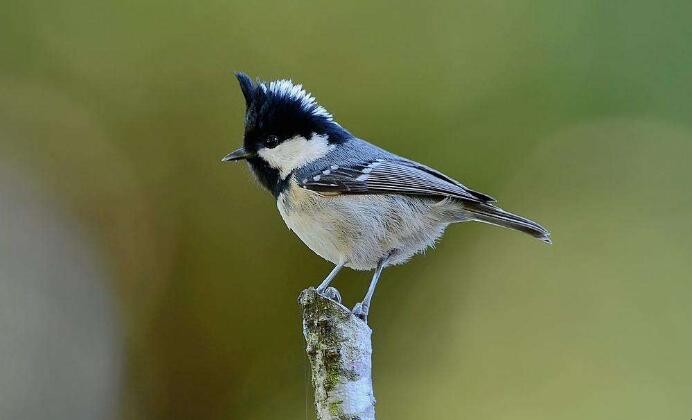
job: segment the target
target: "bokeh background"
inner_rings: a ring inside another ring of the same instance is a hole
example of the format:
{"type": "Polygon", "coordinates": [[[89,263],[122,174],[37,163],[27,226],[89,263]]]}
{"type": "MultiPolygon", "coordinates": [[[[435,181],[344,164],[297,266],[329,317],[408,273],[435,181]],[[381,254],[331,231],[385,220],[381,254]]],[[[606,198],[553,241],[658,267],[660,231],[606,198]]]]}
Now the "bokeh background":
{"type": "MultiPolygon", "coordinates": [[[[692,1],[553,1],[332,2],[1,0],[0,27],[0,419],[314,419],[296,297],[301,289],[318,283],[331,268],[286,229],[269,194],[259,189],[243,165],[224,165],[218,160],[241,143],[244,104],[232,72],[238,69],[263,79],[290,78],[300,81],[352,132],[400,154],[417,159],[500,199],[501,206],[535,219],[552,229],[554,246],[487,225],[453,226],[435,251],[384,273],[370,314],[374,335],[374,374],[379,417],[383,419],[653,419],[686,419],[692,417],[692,168],[692,1]]],[[[345,271],[335,282],[350,305],[363,295],[370,274],[345,271]]]]}

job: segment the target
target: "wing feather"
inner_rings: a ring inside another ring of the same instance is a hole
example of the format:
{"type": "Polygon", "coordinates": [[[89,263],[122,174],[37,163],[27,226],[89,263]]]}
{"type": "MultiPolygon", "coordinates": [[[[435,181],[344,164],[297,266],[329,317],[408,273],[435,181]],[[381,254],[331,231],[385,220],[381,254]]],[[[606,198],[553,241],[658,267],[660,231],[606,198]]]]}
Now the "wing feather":
{"type": "Polygon", "coordinates": [[[493,203],[494,198],[467,188],[462,184],[433,169],[409,160],[399,159],[377,159],[368,161],[352,162],[344,166],[334,166],[315,173],[298,181],[301,187],[326,194],[397,194],[442,197],[451,197],[481,203],[493,203]]]}

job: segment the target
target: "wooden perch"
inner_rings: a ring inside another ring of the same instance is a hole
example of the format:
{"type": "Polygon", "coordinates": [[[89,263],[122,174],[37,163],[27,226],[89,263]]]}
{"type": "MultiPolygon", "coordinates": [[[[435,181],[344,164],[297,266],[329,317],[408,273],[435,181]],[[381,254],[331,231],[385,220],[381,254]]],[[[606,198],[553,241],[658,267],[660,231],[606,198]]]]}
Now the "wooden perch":
{"type": "Polygon", "coordinates": [[[299,301],[303,314],[303,331],[306,341],[306,351],[310,362],[317,415],[318,420],[374,420],[375,416],[371,369],[371,356],[372,352],[371,339],[372,330],[364,321],[353,315],[349,309],[342,305],[335,289],[329,294],[336,297],[335,301],[317,293],[314,288],[308,288],[301,293],[299,301]]]}

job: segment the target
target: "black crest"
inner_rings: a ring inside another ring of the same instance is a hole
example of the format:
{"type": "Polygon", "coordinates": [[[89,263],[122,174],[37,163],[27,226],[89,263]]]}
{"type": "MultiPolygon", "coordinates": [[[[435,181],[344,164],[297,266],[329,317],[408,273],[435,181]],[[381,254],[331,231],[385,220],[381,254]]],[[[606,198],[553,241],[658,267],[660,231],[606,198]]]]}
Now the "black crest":
{"type": "Polygon", "coordinates": [[[254,96],[255,86],[252,80],[245,74],[241,72],[236,72],[235,74],[239,82],[241,90],[243,94],[245,99],[246,105],[249,109],[251,103],[254,96]]]}
{"type": "Polygon", "coordinates": [[[332,116],[307,92],[299,85],[287,80],[280,80],[269,82],[254,82],[245,73],[237,72],[236,76],[238,80],[247,106],[245,122],[245,147],[250,150],[257,150],[268,136],[275,136],[283,140],[299,135],[309,139],[314,134],[328,135],[330,142],[338,142],[350,135],[334,121],[332,116]]]}

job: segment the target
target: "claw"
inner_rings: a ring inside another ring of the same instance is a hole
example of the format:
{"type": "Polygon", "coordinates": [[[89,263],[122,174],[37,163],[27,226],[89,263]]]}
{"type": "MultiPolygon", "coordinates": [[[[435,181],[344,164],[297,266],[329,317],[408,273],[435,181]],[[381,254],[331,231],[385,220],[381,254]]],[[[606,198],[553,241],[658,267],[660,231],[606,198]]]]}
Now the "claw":
{"type": "Polygon", "coordinates": [[[342,299],[340,294],[336,288],[332,287],[329,287],[321,293],[321,295],[327,298],[336,302],[341,303],[342,299]]]}
{"type": "Polygon", "coordinates": [[[354,306],[352,312],[354,315],[362,320],[367,323],[367,317],[368,313],[366,308],[365,310],[361,301],[354,306]]]}

